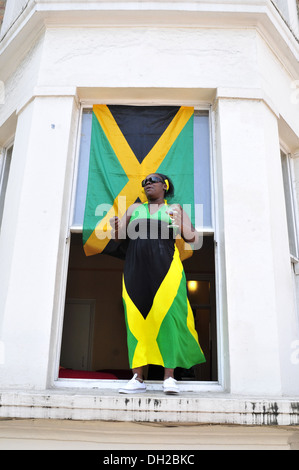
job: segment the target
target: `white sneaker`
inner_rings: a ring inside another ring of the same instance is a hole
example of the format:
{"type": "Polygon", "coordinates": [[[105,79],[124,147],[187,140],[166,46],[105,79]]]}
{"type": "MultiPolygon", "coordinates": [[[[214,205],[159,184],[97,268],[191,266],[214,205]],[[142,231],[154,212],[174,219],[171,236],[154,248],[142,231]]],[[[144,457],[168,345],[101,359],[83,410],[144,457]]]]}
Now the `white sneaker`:
{"type": "Polygon", "coordinates": [[[136,373],[131,380],[126,384],[124,388],[119,389],[119,393],[125,394],[142,393],[146,391],[146,385],[142,382],[136,379],[137,375],[136,373]]]}
{"type": "Polygon", "coordinates": [[[171,377],[167,378],[169,379],[164,380],[163,385],[163,390],[165,394],[179,394],[179,388],[175,379],[171,377]]]}

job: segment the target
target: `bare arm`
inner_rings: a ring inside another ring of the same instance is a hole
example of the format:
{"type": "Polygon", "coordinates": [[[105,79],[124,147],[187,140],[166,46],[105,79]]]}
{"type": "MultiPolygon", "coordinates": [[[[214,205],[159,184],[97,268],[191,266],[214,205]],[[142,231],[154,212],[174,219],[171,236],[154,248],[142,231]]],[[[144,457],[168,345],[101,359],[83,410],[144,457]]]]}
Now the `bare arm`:
{"type": "Polygon", "coordinates": [[[170,206],[175,211],[173,219],[174,224],[179,226],[181,235],[185,242],[197,244],[199,241],[199,234],[193,226],[189,217],[179,204],[170,206]]]}

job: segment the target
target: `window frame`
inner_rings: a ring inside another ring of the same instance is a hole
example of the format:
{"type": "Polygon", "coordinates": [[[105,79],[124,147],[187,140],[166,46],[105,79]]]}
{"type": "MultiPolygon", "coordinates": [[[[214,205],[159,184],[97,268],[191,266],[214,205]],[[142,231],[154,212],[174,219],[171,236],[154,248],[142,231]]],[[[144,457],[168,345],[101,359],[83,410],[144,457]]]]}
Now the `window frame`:
{"type": "Polygon", "coordinates": [[[294,174],[293,160],[290,152],[286,151],[286,149],[281,146],[280,149],[283,183],[285,199],[285,203],[287,222],[289,245],[290,257],[292,264],[297,264],[299,261],[299,231],[298,208],[297,200],[296,196],[294,182],[295,181],[294,174]],[[282,161],[284,157],[286,164],[286,172],[285,176],[287,185],[285,183],[283,166],[282,161]],[[295,253],[291,253],[291,243],[293,240],[295,247],[295,253]],[[291,242],[291,238],[293,239],[291,242]]]}
{"type": "Polygon", "coordinates": [[[10,169],[12,160],[14,143],[12,140],[8,145],[4,147],[4,151],[2,157],[0,161],[1,165],[0,166],[0,232],[1,234],[1,229],[3,218],[5,207],[5,202],[8,182],[9,180],[10,169]],[[9,165],[8,172],[7,169],[7,165],[9,165]],[[10,160],[8,163],[8,158],[10,160]]]}
{"type": "Polygon", "coordinates": [[[273,5],[279,13],[283,20],[287,25],[296,38],[298,38],[299,30],[298,2],[294,0],[271,0],[273,5]]]}
{"type": "MultiPolygon", "coordinates": [[[[68,273],[68,265],[70,253],[70,242],[72,233],[82,233],[82,227],[72,225],[75,207],[79,165],[82,124],[82,116],[85,109],[92,109],[94,104],[153,105],[177,105],[194,106],[194,111],[209,111],[209,135],[210,169],[211,213],[211,219],[212,229],[204,231],[203,236],[214,236],[215,258],[215,287],[216,311],[217,357],[217,381],[209,382],[192,382],[182,387],[182,391],[192,391],[197,393],[208,392],[222,393],[229,385],[228,375],[229,371],[227,361],[225,361],[227,346],[225,319],[225,295],[223,291],[223,277],[225,277],[225,270],[220,248],[222,244],[221,231],[219,227],[219,216],[218,212],[220,209],[217,179],[216,148],[216,113],[212,103],[195,104],[172,101],[167,103],[135,102],[124,100],[118,100],[114,103],[106,103],[88,99],[81,101],[79,106],[74,153],[68,209],[68,226],[64,250],[61,283],[58,305],[57,331],[55,340],[56,346],[51,369],[51,383],[54,388],[85,389],[109,389],[114,390],[119,388],[121,380],[112,380],[100,381],[73,379],[58,379],[63,323],[65,298],[68,273]]],[[[150,384],[147,390],[162,390],[162,385],[150,384]]]]}

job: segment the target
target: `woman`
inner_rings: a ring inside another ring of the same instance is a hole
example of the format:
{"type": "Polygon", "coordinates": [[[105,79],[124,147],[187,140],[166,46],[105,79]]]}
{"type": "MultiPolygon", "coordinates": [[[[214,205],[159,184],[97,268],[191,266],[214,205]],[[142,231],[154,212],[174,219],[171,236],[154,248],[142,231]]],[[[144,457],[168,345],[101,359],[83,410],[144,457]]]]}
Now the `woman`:
{"type": "Polygon", "coordinates": [[[119,390],[120,393],[135,393],[147,391],[143,379],[143,365],[152,364],[164,366],[164,374],[163,391],[168,394],[175,394],[180,391],[173,375],[175,367],[189,368],[205,361],[204,355],[199,345],[192,311],[187,298],[186,278],[175,241],[178,231],[184,240],[190,243],[198,243],[198,234],[193,227],[189,218],[179,205],[168,206],[165,198],[173,196],[174,188],[170,178],[162,174],[157,173],[148,175],[142,183],[147,199],[146,204],[133,204],[122,219],[115,217],[110,220],[116,240],[124,237],[124,232],[128,234],[129,241],[124,268],[123,283],[123,300],[126,320],[129,360],[134,376],[125,387],[119,390]]]}

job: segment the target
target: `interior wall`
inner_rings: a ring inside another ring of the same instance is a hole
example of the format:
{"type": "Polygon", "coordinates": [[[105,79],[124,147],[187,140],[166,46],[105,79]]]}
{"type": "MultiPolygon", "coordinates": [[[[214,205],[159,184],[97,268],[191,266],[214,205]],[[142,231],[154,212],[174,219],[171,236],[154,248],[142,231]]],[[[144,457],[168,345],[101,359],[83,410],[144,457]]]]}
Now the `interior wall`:
{"type": "Polygon", "coordinates": [[[82,245],[82,235],[77,235],[73,234],[72,237],[66,298],[71,299],[95,299],[95,319],[94,324],[92,370],[113,369],[128,369],[129,367],[127,356],[126,335],[126,330],[122,302],[121,286],[122,280],[123,261],[106,255],[99,255],[88,257],[85,256],[82,245]]]}

